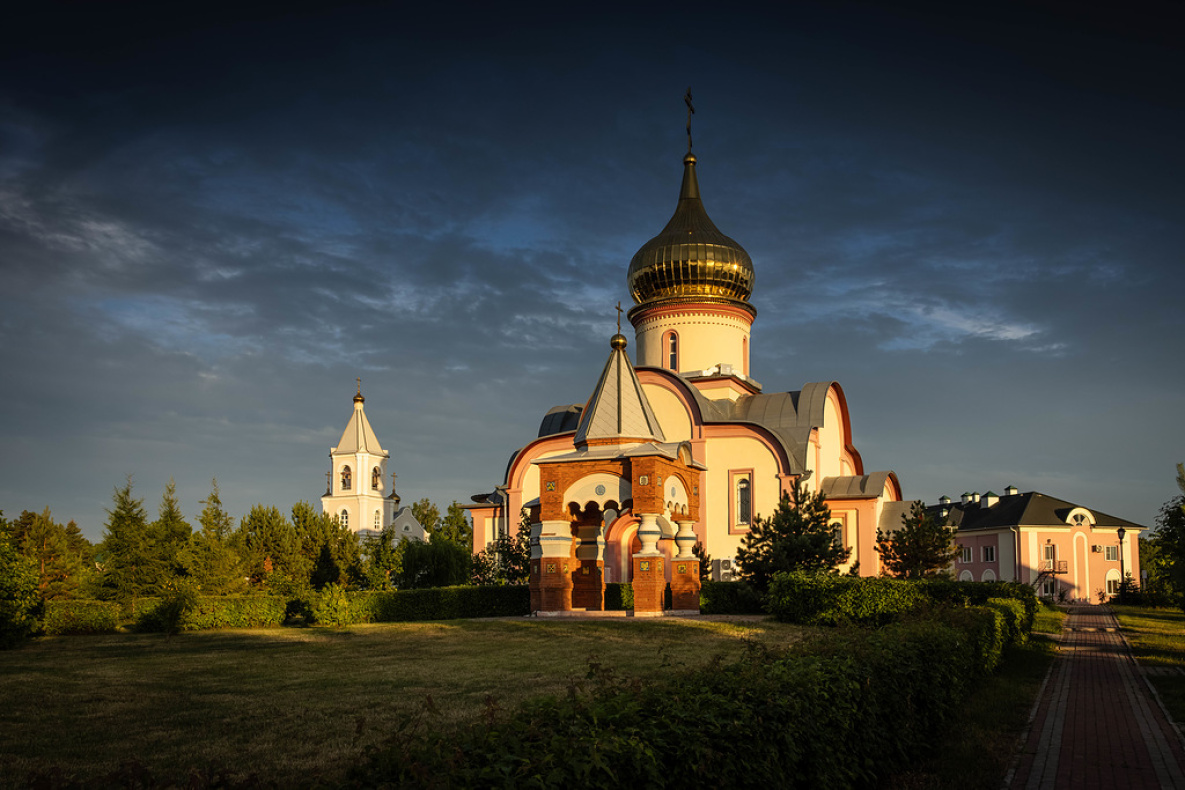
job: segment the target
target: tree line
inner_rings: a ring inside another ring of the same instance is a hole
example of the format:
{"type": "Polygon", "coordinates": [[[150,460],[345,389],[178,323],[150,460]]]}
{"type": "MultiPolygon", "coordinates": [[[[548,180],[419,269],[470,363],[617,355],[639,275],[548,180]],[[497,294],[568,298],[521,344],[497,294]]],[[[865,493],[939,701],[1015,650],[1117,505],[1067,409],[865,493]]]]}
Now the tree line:
{"type": "Polygon", "coordinates": [[[130,476],[124,485],[115,488],[100,542],[92,544],[73,521],[64,525],[54,520],[48,507],[41,513],[26,511],[9,521],[0,513],[0,577],[0,599],[18,596],[17,587],[40,602],[83,597],[135,605],[140,598],[165,595],[183,588],[202,595],[265,593],[290,595],[335,584],[349,590],[382,590],[475,583],[526,583],[527,535],[504,539],[475,558],[471,552],[473,533],[463,508],[455,501],[443,512],[426,497],[410,506],[427,535],[428,541],[410,540],[389,530],[363,538],[303,500],[286,512],[259,503],[237,521],[225,508],[215,479],[194,525],[183,516],[172,479],[167,485],[153,519],[136,494],[130,476]]]}

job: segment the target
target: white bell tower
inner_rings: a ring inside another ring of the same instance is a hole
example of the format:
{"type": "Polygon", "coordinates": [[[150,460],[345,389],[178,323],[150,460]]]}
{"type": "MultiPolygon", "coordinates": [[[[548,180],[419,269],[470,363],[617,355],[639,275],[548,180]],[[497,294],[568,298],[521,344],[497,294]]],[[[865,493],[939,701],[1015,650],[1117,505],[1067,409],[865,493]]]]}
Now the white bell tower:
{"type": "Polygon", "coordinates": [[[370,531],[379,532],[391,525],[400,501],[394,490],[394,477],[387,483],[387,468],[390,454],[381,447],[364,411],[365,398],[361,394],[360,378],[357,393],[353,399],[353,412],[338,444],[330,450],[331,464],[326,492],[321,501],[323,513],[336,517],[354,532],[370,531]]]}

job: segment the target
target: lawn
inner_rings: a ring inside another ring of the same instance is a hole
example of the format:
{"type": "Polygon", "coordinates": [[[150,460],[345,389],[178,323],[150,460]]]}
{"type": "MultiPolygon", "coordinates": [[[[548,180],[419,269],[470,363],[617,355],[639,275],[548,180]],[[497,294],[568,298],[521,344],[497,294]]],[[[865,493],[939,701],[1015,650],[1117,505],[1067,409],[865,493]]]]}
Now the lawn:
{"type": "Polygon", "coordinates": [[[1162,609],[1112,605],[1114,611],[1138,661],[1153,672],[1176,669],[1176,673],[1151,675],[1150,679],[1175,721],[1185,723],[1185,674],[1180,673],[1185,666],[1185,613],[1178,609],[1162,609]]]}
{"type": "Polygon", "coordinates": [[[770,620],[666,620],[641,622],[624,618],[604,621],[502,620],[377,624],[338,630],[315,628],[192,632],[173,637],[137,634],[39,639],[17,650],[0,652],[0,785],[22,784],[29,773],[55,767],[83,777],[104,773],[131,759],[141,763],[158,778],[182,779],[190,768],[226,767],[240,777],[255,773],[282,786],[338,777],[368,745],[376,743],[402,721],[430,707],[440,725],[476,717],[490,702],[508,708],[531,696],[560,693],[587,674],[590,659],[628,675],[656,677],[672,668],[702,664],[717,656],[738,657],[749,640],[780,646],[796,640],[802,629],[770,620]]]}

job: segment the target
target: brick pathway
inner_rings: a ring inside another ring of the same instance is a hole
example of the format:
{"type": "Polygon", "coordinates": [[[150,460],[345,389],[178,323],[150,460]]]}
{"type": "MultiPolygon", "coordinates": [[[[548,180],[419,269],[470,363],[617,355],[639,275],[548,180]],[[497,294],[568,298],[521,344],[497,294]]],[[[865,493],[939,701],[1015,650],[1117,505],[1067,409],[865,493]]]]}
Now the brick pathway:
{"type": "Polygon", "coordinates": [[[1103,606],[1072,606],[1058,656],[1043,689],[1030,730],[1008,787],[1027,790],[1059,790],[1073,788],[1185,789],[1185,745],[1145,683],[1109,609],[1103,606]]]}

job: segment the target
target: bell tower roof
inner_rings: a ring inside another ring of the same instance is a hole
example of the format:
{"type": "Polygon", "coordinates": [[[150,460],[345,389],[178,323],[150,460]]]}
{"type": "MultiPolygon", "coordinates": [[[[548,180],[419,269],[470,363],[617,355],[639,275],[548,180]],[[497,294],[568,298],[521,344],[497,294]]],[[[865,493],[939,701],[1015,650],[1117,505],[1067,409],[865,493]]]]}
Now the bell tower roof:
{"type": "Polygon", "coordinates": [[[338,444],[332,451],[334,455],[351,454],[364,452],[380,456],[387,455],[386,451],[382,448],[365,414],[364,407],[365,398],[361,395],[360,385],[357,393],[353,398],[354,410],[338,444]]]}
{"type": "Polygon", "coordinates": [[[627,282],[632,297],[638,305],[665,300],[740,303],[753,312],[748,300],[753,290],[755,275],[751,258],[739,243],[720,232],[709,217],[702,202],[695,168],[697,160],[689,151],[684,157],[684,172],[678,201],[674,214],[661,232],[642,246],[634,256],[629,267],[627,282]]]}

